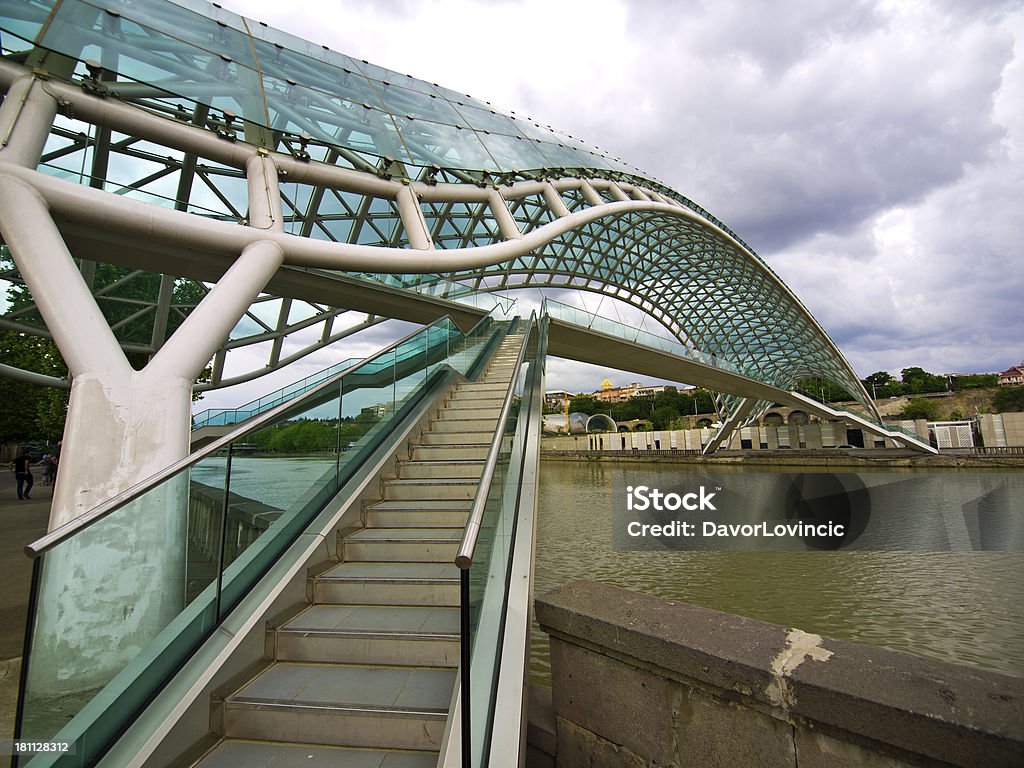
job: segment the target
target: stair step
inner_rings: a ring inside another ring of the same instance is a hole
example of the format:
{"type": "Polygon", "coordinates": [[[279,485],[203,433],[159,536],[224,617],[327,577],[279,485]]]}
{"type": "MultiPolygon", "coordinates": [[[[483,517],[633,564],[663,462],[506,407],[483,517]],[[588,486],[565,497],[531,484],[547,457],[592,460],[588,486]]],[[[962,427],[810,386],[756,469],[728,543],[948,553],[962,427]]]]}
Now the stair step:
{"type": "Polygon", "coordinates": [[[494,421],[500,413],[502,402],[496,399],[493,404],[478,404],[474,402],[454,402],[444,407],[440,410],[439,417],[444,418],[448,416],[455,418],[490,418],[494,421]]]}
{"type": "Polygon", "coordinates": [[[349,561],[435,562],[440,563],[453,562],[463,533],[463,527],[447,528],[366,528],[344,537],[342,541],[342,560],[349,561]]]}
{"type": "Polygon", "coordinates": [[[387,480],[383,486],[384,500],[472,499],[475,495],[479,482],[479,478],[420,478],[387,480]]]}
{"type": "Polygon", "coordinates": [[[394,749],[437,750],[443,736],[447,712],[457,675],[454,669],[418,668],[372,665],[315,664],[292,662],[279,662],[272,665],[224,701],[223,719],[226,737],[358,747],[386,747],[394,749]]]}
{"type": "Polygon", "coordinates": [[[283,625],[269,631],[275,642],[275,660],[282,661],[440,667],[456,667],[459,662],[459,609],[455,607],[438,607],[411,605],[396,606],[327,604],[311,606],[283,625]]]}
{"type": "Polygon", "coordinates": [[[456,390],[455,397],[460,397],[470,393],[479,393],[484,392],[495,395],[499,394],[503,395],[508,389],[508,379],[503,382],[470,382],[458,384],[456,390]]]}
{"type": "Polygon", "coordinates": [[[430,427],[430,433],[459,433],[489,431],[493,432],[496,425],[496,418],[456,418],[449,416],[444,416],[433,421],[430,427]]]}
{"type": "Polygon", "coordinates": [[[310,768],[435,768],[439,753],[431,751],[380,750],[235,739],[222,739],[192,768],[268,768],[294,766],[304,766],[310,768]]]}
{"type": "Polygon", "coordinates": [[[425,432],[420,438],[422,445],[450,445],[454,446],[474,444],[480,444],[489,445],[493,436],[494,429],[486,431],[469,431],[461,433],[433,432],[425,432]]]}
{"type": "Polygon", "coordinates": [[[414,446],[411,457],[413,461],[427,461],[449,459],[462,459],[485,460],[491,443],[485,443],[466,443],[459,445],[422,445],[414,446]]]}
{"type": "Polygon", "coordinates": [[[474,478],[478,480],[481,476],[484,465],[484,460],[414,460],[400,463],[398,472],[399,477],[404,479],[425,478],[474,478]]]}
{"type": "Polygon", "coordinates": [[[434,499],[414,500],[392,499],[369,503],[365,510],[407,512],[434,511],[456,511],[464,513],[468,513],[472,505],[472,501],[464,499],[434,499]]]}
{"type": "Polygon", "coordinates": [[[507,391],[507,381],[504,387],[487,384],[457,385],[462,387],[453,391],[448,403],[465,404],[472,403],[479,406],[494,405],[500,406],[507,391]]]}
{"type": "Polygon", "coordinates": [[[379,509],[372,507],[366,510],[364,524],[369,528],[464,528],[468,520],[469,515],[468,510],[453,510],[417,509],[399,510],[379,509]]]}
{"type": "Polygon", "coordinates": [[[315,577],[313,581],[313,599],[318,603],[396,605],[459,606],[459,570],[453,563],[361,562],[344,562],[315,577]]]}

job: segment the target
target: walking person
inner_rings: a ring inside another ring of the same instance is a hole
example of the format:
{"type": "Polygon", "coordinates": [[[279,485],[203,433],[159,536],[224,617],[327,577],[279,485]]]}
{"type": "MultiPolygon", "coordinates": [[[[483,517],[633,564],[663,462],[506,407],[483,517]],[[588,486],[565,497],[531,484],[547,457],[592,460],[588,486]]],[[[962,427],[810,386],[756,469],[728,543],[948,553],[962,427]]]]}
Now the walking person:
{"type": "Polygon", "coordinates": [[[55,472],[55,462],[53,458],[50,454],[44,454],[38,465],[42,467],[42,485],[47,486],[52,486],[55,472]]]}
{"type": "Polygon", "coordinates": [[[33,485],[33,477],[31,471],[31,460],[27,451],[22,450],[12,463],[16,478],[17,490],[18,499],[29,499],[31,490],[33,485]]]}

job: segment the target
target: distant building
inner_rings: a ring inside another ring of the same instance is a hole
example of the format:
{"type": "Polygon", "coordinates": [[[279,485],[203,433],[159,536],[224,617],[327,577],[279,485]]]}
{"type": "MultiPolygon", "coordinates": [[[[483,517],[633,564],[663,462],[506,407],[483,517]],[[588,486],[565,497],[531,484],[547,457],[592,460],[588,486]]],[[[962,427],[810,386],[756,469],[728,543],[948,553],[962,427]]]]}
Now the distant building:
{"type": "Polygon", "coordinates": [[[615,387],[609,379],[605,379],[598,391],[593,393],[593,397],[601,402],[616,403],[623,402],[635,397],[642,397],[653,396],[668,389],[666,385],[660,385],[646,386],[638,382],[633,383],[620,387],[615,387]]]}
{"type": "Polygon", "coordinates": [[[1012,367],[1005,371],[1000,373],[998,380],[999,386],[1024,386],[1024,361],[1018,366],[1012,367]]]}

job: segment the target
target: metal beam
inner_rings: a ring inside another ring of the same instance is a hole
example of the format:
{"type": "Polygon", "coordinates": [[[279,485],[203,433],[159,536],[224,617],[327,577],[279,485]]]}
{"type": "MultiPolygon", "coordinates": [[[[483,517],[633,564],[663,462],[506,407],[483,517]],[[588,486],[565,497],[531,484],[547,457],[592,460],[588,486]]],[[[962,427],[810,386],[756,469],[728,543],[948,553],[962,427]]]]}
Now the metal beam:
{"type": "Polygon", "coordinates": [[[758,401],[748,398],[742,398],[720,427],[704,447],[702,453],[707,455],[716,451],[720,447],[728,442],[735,430],[749,415],[758,401]]]}

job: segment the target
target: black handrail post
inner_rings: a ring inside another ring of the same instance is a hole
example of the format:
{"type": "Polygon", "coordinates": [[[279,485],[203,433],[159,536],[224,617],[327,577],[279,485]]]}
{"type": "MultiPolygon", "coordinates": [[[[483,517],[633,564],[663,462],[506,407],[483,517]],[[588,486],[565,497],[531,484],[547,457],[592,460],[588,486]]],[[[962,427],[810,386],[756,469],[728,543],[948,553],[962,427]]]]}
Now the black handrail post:
{"type": "Polygon", "coordinates": [[[462,768],[471,768],[472,764],[471,758],[472,750],[470,701],[470,660],[471,656],[470,639],[471,624],[470,615],[470,594],[469,569],[460,569],[460,632],[461,636],[460,649],[461,662],[460,666],[462,749],[462,768]]]}
{"type": "MultiPolygon", "coordinates": [[[[41,573],[44,557],[34,558],[28,606],[26,614],[27,620],[19,678],[19,686],[15,717],[14,739],[21,739],[23,735],[25,701],[27,693],[28,672],[35,622],[36,611],[41,583],[41,573]]],[[[12,756],[11,764],[13,768],[17,768],[21,763],[20,756],[15,752],[12,756]]]]}

